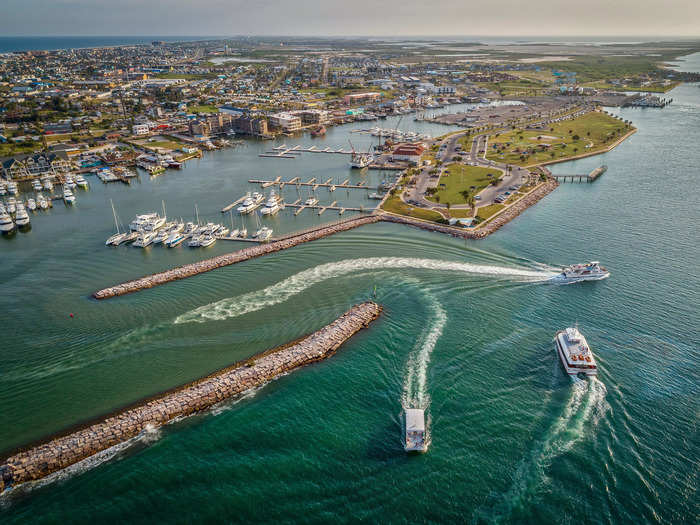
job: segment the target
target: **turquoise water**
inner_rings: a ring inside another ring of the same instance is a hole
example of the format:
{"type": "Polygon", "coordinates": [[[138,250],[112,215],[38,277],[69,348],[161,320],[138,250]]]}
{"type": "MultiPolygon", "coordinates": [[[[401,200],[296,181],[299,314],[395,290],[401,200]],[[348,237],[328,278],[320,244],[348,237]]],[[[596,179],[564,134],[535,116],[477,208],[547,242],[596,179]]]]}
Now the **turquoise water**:
{"type": "MultiPolygon", "coordinates": [[[[699,340],[697,168],[700,137],[700,89],[687,84],[672,91],[674,104],[662,110],[616,109],[640,131],[609,154],[555,166],[555,173],[584,173],[605,162],[610,169],[594,184],[565,184],[486,241],[465,241],[390,224],[375,224],[156,289],[103,302],[88,299],[91,291],[111,283],[235,248],[220,241],[210,251],[108,249],[101,245],[111,229],[110,197],[125,221],[137,212],[158,209],[163,198],[171,215],[190,215],[195,201],[206,218],[220,217],[218,210],[247,188],[246,179],[265,175],[353,177],[341,158],[305,155],[298,160],[260,159],[256,155],[271,144],[252,142],[241,148],[215,153],[185,168],[130,188],[94,182],[71,209],[57,208],[33,221],[33,231],[0,241],[2,294],[0,300],[6,326],[0,351],[0,448],[9,449],[190,379],[318,328],[377,289],[377,300],[386,307],[383,316],[330,359],[276,380],[243,399],[148,434],[93,468],[82,468],[42,486],[18,490],[0,499],[2,523],[202,521],[323,523],[328,521],[561,523],[684,522],[697,515],[699,340]],[[597,355],[601,371],[598,380],[572,383],[561,370],[552,343],[554,331],[577,322],[597,355]],[[402,450],[400,413],[404,403],[427,408],[431,446],[424,456],[406,456],[402,450]],[[612,272],[611,279],[569,287],[541,283],[559,265],[599,258],[612,272]]],[[[338,218],[302,214],[295,220],[287,210],[276,219],[275,230],[286,231],[338,218]]],[[[330,145],[369,143],[373,138],[335,127],[324,141],[330,145]]],[[[349,202],[366,202],[362,190],[343,197],[349,202]]],[[[405,118],[402,126],[430,130],[405,118]]],[[[383,174],[370,173],[374,184],[383,174]]]]}

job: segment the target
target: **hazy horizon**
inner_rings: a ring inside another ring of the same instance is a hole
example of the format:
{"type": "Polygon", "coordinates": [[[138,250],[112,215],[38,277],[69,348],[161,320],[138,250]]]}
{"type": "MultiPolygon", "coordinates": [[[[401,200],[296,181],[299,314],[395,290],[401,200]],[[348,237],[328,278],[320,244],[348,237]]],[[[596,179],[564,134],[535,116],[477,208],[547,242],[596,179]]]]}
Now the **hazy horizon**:
{"type": "Polygon", "coordinates": [[[188,0],[163,0],[156,5],[150,5],[138,0],[5,0],[0,30],[7,37],[32,36],[138,36],[148,35],[202,37],[210,36],[365,37],[399,37],[428,38],[440,35],[486,37],[561,38],[657,38],[661,37],[700,38],[700,3],[690,3],[685,0],[668,0],[662,5],[657,2],[621,0],[613,4],[606,0],[591,0],[585,4],[566,5],[550,0],[533,0],[525,5],[517,0],[494,0],[487,4],[473,1],[445,0],[439,6],[390,0],[377,4],[369,0],[356,0],[352,3],[329,0],[320,4],[314,0],[296,0],[290,3],[279,0],[200,0],[196,5],[188,0]]]}

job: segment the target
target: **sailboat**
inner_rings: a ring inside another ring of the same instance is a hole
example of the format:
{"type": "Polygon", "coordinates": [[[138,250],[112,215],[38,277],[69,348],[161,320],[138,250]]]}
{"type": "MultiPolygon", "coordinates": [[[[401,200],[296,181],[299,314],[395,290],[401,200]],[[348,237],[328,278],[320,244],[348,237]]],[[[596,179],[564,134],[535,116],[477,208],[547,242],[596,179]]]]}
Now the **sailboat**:
{"type": "Polygon", "coordinates": [[[120,232],[119,224],[118,222],[116,213],[112,199],[110,199],[116,229],[116,233],[111,236],[106,240],[105,245],[112,245],[116,246],[123,242],[127,234],[120,232]]]}
{"type": "Polygon", "coordinates": [[[271,228],[264,226],[261,227],[260,219],[257,211],[255,215],[256,217],[256,224],[258,229],[252,237],[260,241],[264,241],[268,240],[271,236],[273,232],[271,228]]]}
{"type": "Polygon", "coordinates": [[[231,228],[230,235],[228,236],[233,237],[235,237],[239,236],[240,231],[238,228],[234,228],[233,214],[233,210],[230,210],[231,228]]]}

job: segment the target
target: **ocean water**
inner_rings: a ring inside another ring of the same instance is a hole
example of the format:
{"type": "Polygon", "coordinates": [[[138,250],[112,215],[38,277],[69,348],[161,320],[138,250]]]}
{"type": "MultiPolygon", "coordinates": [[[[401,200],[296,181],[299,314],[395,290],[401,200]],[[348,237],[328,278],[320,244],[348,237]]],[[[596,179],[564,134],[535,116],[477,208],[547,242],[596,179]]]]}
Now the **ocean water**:
{"type": "Polygon", "coordinates": [[[142,44],[149,44],[153,41],[178,42],[214,39],[218,37],[176,36],[0,36],[0,53],[35,50],[49,50],[119,46],[124,46],[142,44]]]}
{"type": "MultiPolygon", "coordinates": [[[[44,483],[20,488],[0,497],[0,521],[8,523],[102,522],[351,522],[569,523],[688,522],[697,516],[699,379],[700,305],[697,166],[700,159],[700,89],[685,84],[669,93],[675,103],[663,109],[615,109],[640,130],[609,154],[554,166],[555,173],[585,173],[605,162],[609,170],[594,184],[566,183],[495,234],[482,241],[466,241],[392,224],[374,224],[179,282],[103,302],[92,301],[88,294],[105,285],[236,248],[219,241],[211,250],[106,248],[102,244],[113,228],[109,198],[125,222],[137,212],[158,209],[164,199],[169,214],[189,218],[196,201],[204,219],[222,218],[218,210],[248,188],[247,178],[292,176],[379,181],[384,174],[351,172],[339,156],[306,154],[295,160],[258,158],[271,144],[251,141],[242,147],[210,154],[182,170],[126,187],[91,181],[90,192],[79,192],[76,206],[34,216],[32,231],[0,240],[0,303],[5,325],[0,353],[0,448],[7,450],[188,380],[319,328],[357,302],[375,296],[386,309],[381,318],[342,347],[334,357],[288,375],[209,413],[176,422],[44,483]],[[596,380],[572,382],[561,370],[552,342],[555,331],[577,322],[596,354],[601,372],[596,380]],[[431,443],[427,454],[407,457],[401,445],[401,409],[407,405],[426,408],[431,443]],[[613,272],[606,281],[554,287],[543,281],[562,264],[598,259],[613,272]]],[[[337,215],[292,215],[286,210],[272,221],[279,232],[337,219],[337,215]]],[[[318,144],[368,146],[374,138],[348,132],[357,125],[334,128],[318,144]]],[[[318,189],[319,200],[370,204],[363,190],[331,193],[318,189]]],[[[433,133],[450,129],[413,122],[409,115],[400,126],[433,133]]],[[[298,190],[288,186],[284,196],[290,200],[298,190]]]]}

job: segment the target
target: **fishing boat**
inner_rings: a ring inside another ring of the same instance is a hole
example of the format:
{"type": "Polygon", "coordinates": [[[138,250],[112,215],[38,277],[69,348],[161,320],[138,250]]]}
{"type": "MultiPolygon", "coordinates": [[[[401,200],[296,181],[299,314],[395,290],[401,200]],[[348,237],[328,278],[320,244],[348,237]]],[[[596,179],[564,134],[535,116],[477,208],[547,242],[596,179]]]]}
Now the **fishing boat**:
{"type": "Polygon", "coordinates": [[[427,451],[427,445],[425,427],[425,415],[423,409],[418,409],[413,408],[404,410],[405,435],[404,440],[404,448],[406,452],[423,452],[427,451]]]}
{"type": "Polygon", "coordinates": [[[570,376],[593,376],[597,375],[597,367],[595,359],[585,338],[580,332],[577,326],[567,328],[556,333],[555,340],[558,355],[565,370],[570,376]]]}

